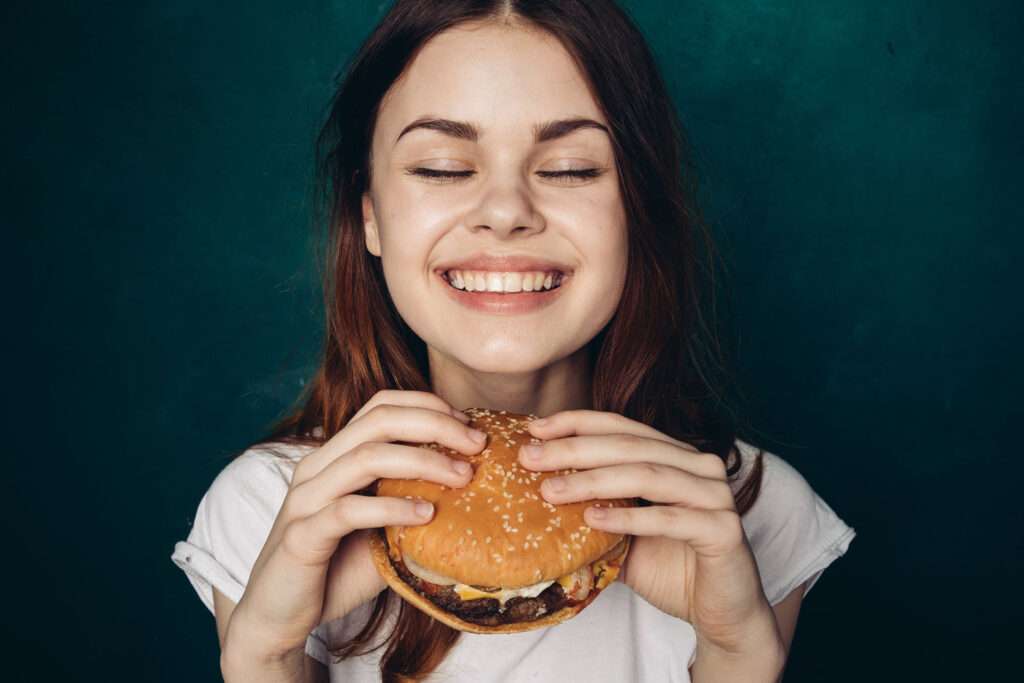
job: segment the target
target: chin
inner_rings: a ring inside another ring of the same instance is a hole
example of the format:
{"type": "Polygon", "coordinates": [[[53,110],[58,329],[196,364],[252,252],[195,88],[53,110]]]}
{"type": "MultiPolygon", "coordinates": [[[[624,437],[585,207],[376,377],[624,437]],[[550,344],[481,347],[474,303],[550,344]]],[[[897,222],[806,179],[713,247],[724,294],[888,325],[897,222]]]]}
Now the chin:
{"type": "Polygon", "coordinates": [[[539,493],[542,480],[575,471],[535,472],[518,464],[518,449],[523,444],[541,441],[530,435],[525,425],[537,416],[472,408],[462,410],[471,417],[470,425],[489,435],[481,453],[468,456],[438,444],[413,444],[471,462],[475,472],[467,486],[455,489],[424,480],[382,479],[377,482],[376,495],[419,498],[433,502],[436,513],[429,523],[415,526],[388,526],[370,533],[370,553],[381,576],[396,594],[433,618],[457,630],[476,633],[509,633],[556,625],[577,615],[617,578],[629,550],[631,537],[590,528],[583,520],[583,511],[591,505],[635,507],[635,499],[583,501],[560,505],[549,504],[539,493]]]}

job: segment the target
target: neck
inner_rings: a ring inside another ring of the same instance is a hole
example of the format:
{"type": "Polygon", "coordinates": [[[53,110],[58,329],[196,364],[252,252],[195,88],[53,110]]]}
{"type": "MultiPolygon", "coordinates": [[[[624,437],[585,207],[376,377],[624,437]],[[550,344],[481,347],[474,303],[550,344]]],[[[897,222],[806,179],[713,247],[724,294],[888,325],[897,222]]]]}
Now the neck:
{"type": "Polygon", "coordinates": [[[480,408],[543,416],[565,410],[591,408],[591,374],[585,346],[572,355],[538,370],[519,373],[480,372],[429,349],[428,354],[430,365],[432,391],[457,409],[480,408]]]}

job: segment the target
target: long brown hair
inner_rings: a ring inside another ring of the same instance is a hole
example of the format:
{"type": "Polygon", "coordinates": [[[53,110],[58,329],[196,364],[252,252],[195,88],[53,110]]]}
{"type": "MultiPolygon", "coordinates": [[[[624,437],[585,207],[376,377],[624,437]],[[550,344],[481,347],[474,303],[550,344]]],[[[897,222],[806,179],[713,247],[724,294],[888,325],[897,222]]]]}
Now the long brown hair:
{"type": "MultiPolygon", "coordinates": [[[[322,229],[319,259],[324,290],[325,332],[321,363],[291,413],[272,426],[269,436],[256,443],[280,442],[319,445],[342,429],[353,416],[381,388],[430,391],[426,346],[402,320],[389,296],[381,265],[365,248],[361,197],[369,187],[369,152],[380,101],[418,51],[432,37],[463,22],[521,20],[558,38],[586,77],[610,127],[628,225],[628,276],[617,313],[588,345],[594,410],[617,412],[721,457],[734,477],[739,472],[742,456],[735,444],[740,427],[731,402],[734,385],[726,350],[720,342],[716,273],[721,260],[697,202],[697,175],[685,135],[648,45],[628,15],[611,0],[397,0],[344,69],[316,144],[315,223],[322,229]]],[[[402,602],[396,627],[378,647],[387,646],[380,665],[383,681],[414,679],[431,672],[442,660],[461,634],[402,602]]],[[[392,591],[386,589],[377,598],[369,621],[354,638],[331,651],[341,658],[366,654],[383,620],[392,591]]],[[[762,452],[735,497],[741,515],[751,507],[760,489],[762,452]]]]}

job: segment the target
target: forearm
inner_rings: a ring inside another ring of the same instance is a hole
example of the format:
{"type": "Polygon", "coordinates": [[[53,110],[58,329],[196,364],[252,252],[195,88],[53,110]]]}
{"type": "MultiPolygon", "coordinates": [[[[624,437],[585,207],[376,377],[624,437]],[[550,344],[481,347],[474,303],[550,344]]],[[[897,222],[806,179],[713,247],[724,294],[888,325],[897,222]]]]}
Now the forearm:
{"type": "Polygon", "coordinates": [[[325,679],[322,675],[322,668],[305,653],[303,649],[297,649],[280,656],[270,656],[244,652],[239,648],[231,647],[226,644],[221,656],[221,670],[225,683],[318,683],[325,679]]]}
{"type": "Polygon", "coordinates": [[[701,638],[698,633],[696,659],[689,672],[693,683],[712,683],[741,681],[752,683],[777,683],[781,680],[787,657],[787,651],[774,620],[767,621],[742,640],[742,645],[738,645],[733,649],[724,649],[701,638]]]}

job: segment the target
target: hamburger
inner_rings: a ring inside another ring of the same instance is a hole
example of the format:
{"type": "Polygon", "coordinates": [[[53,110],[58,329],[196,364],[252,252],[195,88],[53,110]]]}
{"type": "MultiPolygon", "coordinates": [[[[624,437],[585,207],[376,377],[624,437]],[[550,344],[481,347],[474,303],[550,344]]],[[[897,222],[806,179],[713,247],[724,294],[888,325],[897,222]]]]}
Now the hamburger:
{"type": "Polygon", "coordinates": [[[587,506],[632,507],[636,499],[582,501],[554,506],[542,497],[539,487],[545,478],[577,472],[574,468],[544,473],[526,469],[517,463],[520,445],[542,442],[527,431],[527,423],[538,416],[471,408],[462,411],[471,418],[469,425],[488,434],[482,452],[468,456],[438,444],[406,444],[432,449],[471,463],[474,475],[466,486],[454,489],[426,480],[380,479],[376,484],[375,495],[427,500],[434,504],[434,518],[424,525],[383,527],[370,533],[370,553],[380,574],[394,592],[425,613],[457,630],[477,633],[513,633],[558,624],[575,616],[617,577],[630,547],[630,536],[590,528],[582,516],[587,506]]]}

